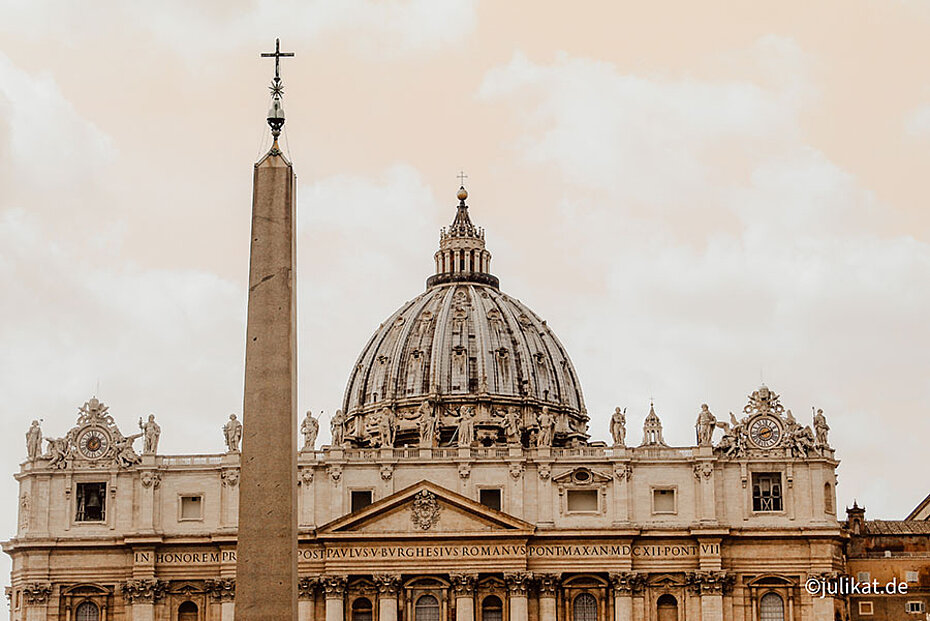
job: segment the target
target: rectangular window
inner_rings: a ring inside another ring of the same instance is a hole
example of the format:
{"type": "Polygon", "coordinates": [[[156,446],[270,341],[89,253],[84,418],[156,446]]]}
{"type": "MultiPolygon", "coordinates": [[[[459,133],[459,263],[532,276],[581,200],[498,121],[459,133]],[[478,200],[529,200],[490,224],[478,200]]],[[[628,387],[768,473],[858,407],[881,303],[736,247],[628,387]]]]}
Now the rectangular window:
{"type": "Polygon", "coordinates": [[[874,614],[873,603],[870,601],[859,601],[858,604],[859,615],[866,616],[870,616],[874,614]]]}
{"type": "Polygon", "coordinates": [[[567,510],[570,512],[598,512],[598,494],[597,490],[568,490],[567,495],[567,510]]]}
{"type": "Polygon", "coordinates": [[[184,495],[180,497],[180,520],[201,520],[203,517],[203,500],[201,495],[184,495]]]}
{"type": "Polygon", "coordinates": [[[906,604],[906,613],[924,613],[925,609],[924,601],[908,601],[906,604]]]}
{"type": "Polygon", "coordinates": [[[910,584],[916,585],[919,581],[919,575],[918,571],[909,570],[905,572],[905,581],[910,584]]]}
{"type": "Polygon", "coordinates": [[[489,488],[479,490],[479,503],[490,508],[498,511],[502,511],[502,496],[501,489],[497,488],[489,488]]]}
{"type": "Polygon", "coordinates": [[[372,490],[353,490],[351,493],[351,511],[354,512],[359,511],[373,503],[372,490]]]}
{"type": "Polygon", "coordinates": [[[869,582],[871,581],[870,572],[857,572],[857,581],[861,583],[869,582]]]}
{"type": "Polygon", "coordinates": [[[754,473],[752,476],[753,483],[752,487],[753,503],[753,511],[759,512],[776,511],[783,511],[781,473],[754,473]]]}
{"type": "Polygon", "coordinates": [[[81,522],[102,522],[105,518],[106,492],[106,483],[77,483],[76,504],[77,508],[76,515],[76,521],[81,522]]]}
{"type": "Polygon", "coordinates": [[[666,489],[652,489],[653,513],[657,514],[662,513],[666,513],[673,514],[677,512],[676,506],[675,489],[664,488],[666,489]]]}

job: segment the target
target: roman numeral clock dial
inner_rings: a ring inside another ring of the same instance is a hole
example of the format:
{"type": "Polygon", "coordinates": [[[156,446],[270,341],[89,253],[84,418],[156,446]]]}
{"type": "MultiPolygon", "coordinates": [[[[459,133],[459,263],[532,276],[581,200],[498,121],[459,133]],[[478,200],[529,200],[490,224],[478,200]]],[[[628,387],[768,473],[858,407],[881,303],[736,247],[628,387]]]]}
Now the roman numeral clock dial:
{"type": "Polygon", "coordinates": [[[781,437],[781,428],[775,421],[767,417],[764,417],[754,420],[750,427],[750,437],[755,444],[761,448],[770,448],[776,445],[779,441],[781,437]]]}

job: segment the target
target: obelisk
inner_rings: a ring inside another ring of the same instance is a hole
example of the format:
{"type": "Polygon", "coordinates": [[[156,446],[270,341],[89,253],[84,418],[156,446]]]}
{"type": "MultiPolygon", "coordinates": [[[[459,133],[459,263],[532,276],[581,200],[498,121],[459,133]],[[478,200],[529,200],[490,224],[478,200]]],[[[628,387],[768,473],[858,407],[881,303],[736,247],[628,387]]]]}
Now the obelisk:
{"type": "Polygon", "coordinates": [[[296,296],[295,287],[296,250],[295,231],[296,178],[291,164],[284,158],[277,141],[284,122],[283,90],[278,67],[280,57],[294,54],[281,53],[276,41],[275,60],[275,77],[272,83],[272,104],[267,118],[274,140],[272,148],[254,165],[244,393],[235,608],[235,621],[297,621],[297,401],[296,296]]]}

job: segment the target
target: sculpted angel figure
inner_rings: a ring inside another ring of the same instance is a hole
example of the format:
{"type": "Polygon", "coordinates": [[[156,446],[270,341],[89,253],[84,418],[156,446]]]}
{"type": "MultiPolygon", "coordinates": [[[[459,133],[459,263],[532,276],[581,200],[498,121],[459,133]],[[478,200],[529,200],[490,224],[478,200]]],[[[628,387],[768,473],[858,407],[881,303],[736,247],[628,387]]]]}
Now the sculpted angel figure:
{"type": "Polygon", "coordinates": [[[828,447],[828,432],[830,428],[828,425],[822,409],[817,409],[814,414],[813,421],[816,442],[817,446],[828,447]]]}
{"type": "Polygon", "coordinates": [[[135,439],[142,437],[143,433],[139,433],[123,437],[118,437],[114,439],[114,455],[118,466],[122,468],[128,468],[142,460],[135,452],[132,446],[135,439]]]}
{"type": "Polygon", "coordinates": [[[156,423],[154,413],[148,416],[147,422],[143,423],[143,420],[140,416],[139,423],[139,427],[142,431],[144,439],[143,454],[150,455],[154,455],[157,451],[157,447],[160,435],[160,426],[156,423]]]}
{"type": "Polygon", "coordinates": [[[538,423],[539,429],[537,439],[537,446],[542,447],[551,447],[553,438],[554,419],[547,406],[543,406],[538,418],[538,423]]]}
{"type": "Polygon", "coordinates": [[[343,412],[341,409],[337,409],[331,421],[331,434],[332,438],[331,443],[332,447],[337,448],[341,448],[344,441],[344,429],[345,417],[343,412]]]}
{"type": "Polygon", "coordinates": [[[611,419],[610,426],[610,432],[613,439],[614,445],[620,447],[625,446],[625,441],[626,431],[625,427],[626,419],[626,408],[616,407],[611,419]]]}
{"type": "Polygon", "coordinates": [[[227,452],[231,453],[235,453],[239,452],[239,443],[241,439],[242,431],[242,425],[238,420],[236,414],[230,414],[229,420],[222,428],[227,448],[227,452]]]}
{"type": "Polygon", "coordinates": [[[304,440],[303,451],[312,451],[315,447],[315,443],[319,430],[319,423],[317,419],[312,416],[312,410],[307,410],[304,421],[302,421],[300,429],[304,440]]]}
{"type": "Polygon", "coordinates": [[[46,438],[46,441],[49,442],[47,455],[50,459],[48,466],[51,468],[65,468],[67,465],[67,460],[70,454],[69,440],[67,436],[62,438],[46,438]]]}
{"type": "Polygon", "coordinates": [[[715,427],[717,422],[713,414],[711,413],[707,404],[702,404],[700,413],[697,418],[696,424],[697,442],[698,446],[711,446],[713,433],[715,427]]]}
{"type": "Polygon", "coordinates": [[[40,456],[42,447],[42,433],[38,420],[33,420],[31,425],[26,434],[27,454],[29,460],[33,461],[40,456]]]}

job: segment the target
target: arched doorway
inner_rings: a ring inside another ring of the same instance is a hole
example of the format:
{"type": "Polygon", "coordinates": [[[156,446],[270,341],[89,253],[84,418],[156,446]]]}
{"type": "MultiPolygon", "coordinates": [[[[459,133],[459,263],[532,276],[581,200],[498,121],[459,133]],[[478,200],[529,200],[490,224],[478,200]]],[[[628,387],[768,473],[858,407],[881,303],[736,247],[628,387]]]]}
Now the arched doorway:
{"type": "Polygon", "coordinates": [[[198,606],[193,602],[189,601],[185,601],[178,607],[178,621],[198,621],[198,606]]]}
{"type": "Polygon", "coordinates": [[[98,606],[92,602],[86,601],[80,604],[75,611],[75,621],[99,621],[100,613],[98,606]]]}
{"type": "Polygon", "coordinates": [[[352,602],[352,621],[372,621],[372,614],[373,608],[372,603],[367,597],[359,597],[352,602]]]}
{"type": "Polygon", "coordinates": [[[597,602],[594,596],[589,593],[581,593],[575,597],[573,604],[573,621],[597,621],[597,602]]]}
{"type": "Polygon", "coordinates": [[[769,592],[760,599],[759,612],[760,610],[760,621],[784,621],[784,602],[780,595],[773,592],[769,592]]]}
{"type": "Polygon", "coordinates": [[[503,603],[501,599],[494,595],[489,595],[483,599],[481,610],[481,621],[503,621],[503,603]]]}
{"type": "Polygon", "coordinates": [[[420,597],[415,604],[415,608],[414,621],[439,621],[439,612],[440,610],[439,603],[436,597],[427,594],[420,597]]]}
{"type": "Polygon", "coordinates": [[[670,594],[662,594],[657,601],[657,621],[678,621],[678,604],[676,598],[670,594]]]}

